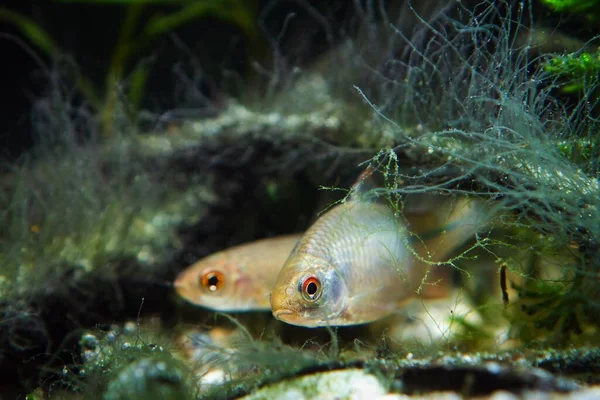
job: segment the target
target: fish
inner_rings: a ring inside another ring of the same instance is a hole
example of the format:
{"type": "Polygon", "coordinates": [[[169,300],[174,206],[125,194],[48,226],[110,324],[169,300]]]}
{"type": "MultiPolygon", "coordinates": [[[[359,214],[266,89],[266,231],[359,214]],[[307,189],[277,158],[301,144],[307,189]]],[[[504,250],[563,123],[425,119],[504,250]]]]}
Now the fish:
{"type": "Polygon", "coordinates": [[[480,204],[466,197],[452,200],[447,196],[419,196],[412,199],[416,211],[402,216],[387,204],[362,198],[364,176],[363,176],[354,187],[354,194],[322,215],[310,226],[282,266],[270,296],[272,313],[275,318],[289,324],[306,327],[359,325],[372,322],[389,316],[413,298],[437,298],[447,296],[451,280],[451,266],[434,264],[443,262],[459,246],[474,235],[478,221],[480,204]],[[418,232],[435,232],[421,236],[418,232]]]}
{"type": "Polygon", "coordinates": [[[269,293],[274,284],[280,269],[296,244],[303,235],[299,233],[253,241],[225,249],[212,254],[199,260],[182,271],[175,279],[174,286],[178,295],[190,303],[217,311],[230,312],[263,311],[270,311],[269,293]]]}

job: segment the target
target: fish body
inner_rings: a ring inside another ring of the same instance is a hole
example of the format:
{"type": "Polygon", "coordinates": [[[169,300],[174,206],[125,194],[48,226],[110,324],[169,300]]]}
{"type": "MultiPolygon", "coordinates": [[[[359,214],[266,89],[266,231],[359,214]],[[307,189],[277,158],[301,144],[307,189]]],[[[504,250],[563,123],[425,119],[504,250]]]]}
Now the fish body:
{"type": "Polygon", "coordinates": [[[418,212],[413,216],[398,217],[387,204],[352,199],[336,206],[323,215],[308,229],[283,266],[271,294],[271,306],[273,314],[276,318],[291,324],[309,327],[354,325],[371,322],[390,315],[407,301],[418,295],[425,297],[442,297],[447,294],[450,283],[450,267],[433,265],[425,261],[436,262],[446,257],[449,252],[474,233],[473,226],[465,223],[447,232],[441,229],[439,233],[430,238],[422,239],[412,233],[425,231],[455,223],[474,210],[465,203],[456,204],[457,208],[441,207],[438,203],[438,210],[428,210],[438,215],[435,224],[426,212],[418,212]],[[442,220],[440,210],[448,210],[448,215],[442,220]],[[423,220],[431,225],[426,227],[418,226],[423,220]]]}
{"type": "Polygon", "coordinates": [[[411,266],[397,261],[407,259],[404,231],[389,208],[381,205],[356,202],[348,202],[336,206],[316,221],[305,234],[283,266],[271,295],[271,303],[274,316],[288,323],[305,326],[346,325],[361,323],[380,318],[392,312],[397,306],[397,300],[407,296],[411,289],[402,287],[410,283],[410,279],[403,279],[411,266]]]}
{"type": "Polygon", "coordinates": [[[253,311],[270,310],[269,293],[274,284],[281,267],[300,238],[302,234],[293,234],[258,240],[232,247],[207,256],[188,267],[179,274],[174,283],[177,293],[186,300],[191,303],[219,311],[253,311]]]}

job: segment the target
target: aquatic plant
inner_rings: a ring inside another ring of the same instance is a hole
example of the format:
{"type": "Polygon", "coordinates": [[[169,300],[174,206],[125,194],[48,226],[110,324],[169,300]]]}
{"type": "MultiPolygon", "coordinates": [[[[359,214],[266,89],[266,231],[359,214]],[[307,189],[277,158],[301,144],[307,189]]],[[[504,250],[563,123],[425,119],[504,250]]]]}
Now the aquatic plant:
{"type": "Polygon", "coordinates": [[[565,79],[566,83],[562,90],[567,93],[578,92],[587,92],[586,88],[592,87],[593,89],[597,84],[598,77],[600,74],[600,52],[596,53],[584,53],[578,54],[569,54],[561,56],[557,56],[549,60],[545,68],[550,73],[565,79]]]}
{"type": "MultiPolygon", "coordinates": [[[[89,334],[80,328],[108,322],[123,322],[141,313],[161,313],[166,321],[175,313],[165,281],[201,256],[237,242],[306,227],[313,215],[335,196],[325,191],[319,204],[318,185],[348,187],[358,174],[358,162],[367,160],[382,174],[385,185],[370,194],[386,197],[400,211],[405,198],[423,193],[444,196],[474,196],[484,202],[492,217],[472,243],[449,261],[463,278],[492,271],[492,278],[478,280],[479,292],[491,292],[489,284],[501,288],[495,273],[502,265],[508,269],[512,297],[505,313],[500,295],[480,308],[483,324],[450,315],[463,330],[456,336],[445,335],[422,353],[459,348],[497,345],[496,336],[486,329],[506,316],[511,323],[508,337],[538,343],[595,342],[600,302],[596,253],[599,245],[597,121],[591,117],[589,103],[564,104],[553,94],[562,82],[532,54],[528,32],[534,19],[528,2],[488,1],[473,6],[460,2],[432,6],[435,2],[409,3],[386,11],[376,1],[354,2],[356,14],[320,66],[291,72],[284,85],[274,84],[260,103],[230,101],[217,116],[183,123],[170,133],[139,134],[137,127],[123,123],[110,140],[95,140],[101,136],[93,112],[72,108],[60,85],[52,86],[50,100],[39,103],[43,112],[37,126],[44,133],[39,148],[14,169],[13,179],[3,181],[0,237],[3,270],[0,343],[5,354],[18,361],[18,373],[29,377],[28,388],[36,386],[40,365],[51,369],[43,385],[58,381],[74,389],[91,387],[95,375],[113,398],[144,392],[156,379],[173,383],[174,396],[185,396],[186,369],[168,354],[157,361],[147,339],[134,351],[104,343],[105,357],[74,364],[67,359],[89,334]],[[63,376],[56,365],[85,365],[86,377],[63,376]],[[106,361],[114,366],[107,377],[99,373],[106,361]],[[163,374],[162,361],[175,372],[163,374]],[[143,378],[128,386],[138,371],[143,378]],[[92,138],[81,143],[81,130],[92,138]],[[328,62],[344,68],[327,69],[328,62]]],[[[288,376],[340,367],[344,345],[359,347],[354,341],[342,341],[343,331],[332,331],[312,349],[290,347],[275,335],[265,335],[259,340],[251,333],[210,360],[214,365],[249,371],[248,379],[235,380],[225,387],[227,394],[240,394],[288,376]]],[[[402,343],[395,353],[385,350],[387,357],[401,358],[420,348],[418,343],[402,343]]],[[[285,338],[295,345],[305,333],[292,332],[285,338]]],[[[364,354],[382,356],[375,345],[364,354]]]]}
{"type": "Polygon", "coordinates": [[[600,4],[597,0],[542,0],[542,2],[555,11],[560,12],[566,12],[573,13],[582,14],[591,20],[595,19],[599,14],[598,7],[600,4]]]}
{"type": "MultiPolygon", "coordinates": [[[[600,14],[600,2],[594,0],[590,1],[567,1],[547,0],[543,2],[554,11],[566,13],[577,16],[583,16],[584,31],[594,36],[578,47],[582,47],[573,53],[572,49],[569,53],[548,55],[545,68],[547,72],[559,78],[562,84],[557,85],[562,93],[576,97],[580,102],[583,98],[589,103],[588,112],[596,118],[600,110],[600,94],[598,88],[598,81],[600,77],[600,51],[596,43],[600,38],[596,23],[600,14]]],[[[588,138],[582,142],[578,142],[575,147],[597,148],[596,140],[588,138]]]]}
{"type": "MultiPolygon", "coordinates": [[[[114,129],[119,130],[115,123],[124,112],[130,118],[135,118],[140,109],[152,63],[144,59],[144,52],[154,44],[159,37],[173,32],[178,28],[206,17],[215,17],[233,25],[242,31],[249,43],[250,53],[259,58],[265,48],[259,36],[257,24],[257,5],[255,1],[242,0],[210,0],[206,1],[188,0],[173,1],[169,0],[145,0],[141,1],[121,0],[54,0],[58,3],[92,4],[115,8],[120,7],[126,9],[114,50],[112,54],[102,90],[84,71],[75,70],[72,78],[75,88],[83,95],[85,103],[98,114],[102,131],[105,136],[112,136],[114,129]],[[123,107],[122,96],[125,91],[127,107],[123,107]],[[156,6],[165,6],[161,10],[156,6]]],[[[59,60],[65,56],[60,44],[43,26],[28,16],[21,14],[6,7],[0,7],[0,20],[16,26],[28,41],[45,56],[53,60],[59,60]]]]}
{"type": "MultiPolygon", "coordinates": [[[[37,137],[37,146],[12,165],[3,165],[5,172],[0,181],[0,293],[0,345],[5,356],[1,361],[8,372],[5,379],[15,382],[14,376],[21,376],[20,385],[39,385],[40,367],[54,369],[62,356],[69,357],[78,330],[83,327],[92,327],[101,322],[116,322],[137,314],[144,291],[151,290],[164,300],[168,293],[169,267],[164,264],[176,247],[177,237],[174,229],[194,222],[203,214],[201,197],[207,194],[205,185],[198,179],[194,185],[177,189],[175,183],[168,191],[151,166],[142,159],[135,149],[136,128],[132,125],[122,124],[123,130],[109,139],[101,140],[95,117],[86,107],[71,104],[70,87],[63,86],[58,72],[50,77],[47,97],[38,98],[32,110],[32,125],[37,137]],[[5,366],[17,360],[33,358],[35,362],[18,364],[15,368],[5,366]]],[[[157,308],[147,301],[148,310],[157,308]]]]}
{"type": "MultiPolygon", "coordinates": [[[[497,227],[521,227],[517,237],[526,243],[535,254],[550,258],[571,254],[571,261],[563,264],[561,281],[568,282],[568,293],[585,292],[584,316],[589,323],[596,320],[599,303],[596,280],[599,266],[593,255],[598,245],[596,238],[600,236],[597,170],[598,152],[588,153],[588,158],[576,157],[570,159],[559,148],[562,141],[573,143],[585,136],[597,144],[598,126],[586,97],[574,107],[566,107],[551,94],[559,84],[557,78],[546,70],[538,58],[530,57],[530,42],[519,43],[520,32],[533,22],[532,10],[527,3],[492,2],[480,5],[478,13],[459,5],[459,12],[468,22],[458,18],[420,19],[424,26],[410,37],[392,23],[398,39],[405,42],[408,50],[404,57],[391,59],[379,65],[381,86],[355,85],[359,94],[372,108],[392,139],[392,148],[373,159],[385,174],[403,182],[389,187],[388,194],[406,196],[422,193],[461,194],[468,193],[487,200],[489,208],[501,213],[495,222],[497,227]],[[586,278],[572,279],[581,274],[586,278]]],[[[569,296],[560,296],[554,307],[560,315],[568,314],[572,304],[569,296]]],[[[517,265],[521,262],[508,256],[510,269],[531,277],[530,284],[539,280],[517,265]]],[[[596,90],[596,82],[585,88],[587,93],[596,90]]],[[[561,321],[569,329],[578,329],[566,320],[561,321]]],[[[507,240],[508,247],[519,247],[515,241],[507,240]]]]}
{"type": "Polygon", "coordinates": [[[71,392],[77,393],[84,398],[105,400],[146,398],[151,399],[193,399],[194,390],[190,380],[192,372],[188,365],[182,361],[170,338],[152,321],[138,322],[127,322],[122,328],[114,326],[106,330],[92,330],[83,332],[79,338],[77,362],[65,365],[61,373],[62,379],[50,385],[48,392],[51,396],[62,397],[71,392]]]}

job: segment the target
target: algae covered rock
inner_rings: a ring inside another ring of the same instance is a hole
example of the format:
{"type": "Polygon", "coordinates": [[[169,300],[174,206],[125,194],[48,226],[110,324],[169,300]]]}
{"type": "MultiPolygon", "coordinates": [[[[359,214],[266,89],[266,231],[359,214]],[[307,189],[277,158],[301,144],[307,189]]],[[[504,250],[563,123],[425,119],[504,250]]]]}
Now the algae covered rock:
{"type": "Polygon", "coordinates": [[[318,398],[325,399],[345,399],[350,400],[382,398],[387,392],[383,384],[375,376],[360,369],[347,369],[338,371],[333,371],[310,375],[288,380],[259,389],[255,393],[239,398],[243,400],[292,399],[305,400],[318,398]]]}
{"type": "Polygon", "coordinates": [[[155,400],[163,399],[167,400],[184,399],[192,399],[190,391],[186,386],[185,370],[179,365],[161,360],[156,360],[149,358],[143,358],[133,362],[118,373],[117,377],[110,381],[103,397],[104,400],[130,400],[144,398],[144,399],[155,400]]]}
{"type": "Polygon", "coordinates": [[[79,383],[73,384],[75,388],[86,396],[107,400],[144,398],[153,399],[192,399],[194,390],[190,383],[191,367],[182,361],[167,334],[161,332],[158,326],[151,321],[140,326],[129,322],[122,327],[116,326],[106,332],[86,333],[80,338],[81,364],[72,367],[74,373],[78,377],[72,376],[79,383]]]}

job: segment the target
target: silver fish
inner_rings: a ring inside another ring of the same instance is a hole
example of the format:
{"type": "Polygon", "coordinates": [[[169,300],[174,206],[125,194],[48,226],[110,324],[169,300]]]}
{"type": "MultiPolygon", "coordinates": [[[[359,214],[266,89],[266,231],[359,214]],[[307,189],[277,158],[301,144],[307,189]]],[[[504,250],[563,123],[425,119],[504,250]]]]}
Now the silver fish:
{"type": "Polygon", "coordinates": [[[440,206],[438,196],[437,227],[454,227],[442,230],[432,238],[421,239],[408,232],[408,225],[412,232],[423,232],[432,229],[436,226],[417,226],[420,222],[432,220],[423,213],[414,218],[400,218],[388,205],[364,201],[355,197],[334,207],[322,216],[308,229],[283,266],[271,294],[271,309],[276,318],[290,324],[309,327],[354,325],[371,322],[390,315],[406,301],[418,295],[425,297],[441,297],[447,294],[450,283],[450,267],[430,264],[442,261],[459,245],[476,232],[476,217],[480,215],[474,202],[466,197],[450,207],[451,202],[447,200],[440,206]],[[446,212],[445,218],[440,217],[446,212]]]}

